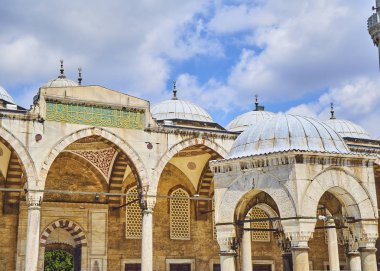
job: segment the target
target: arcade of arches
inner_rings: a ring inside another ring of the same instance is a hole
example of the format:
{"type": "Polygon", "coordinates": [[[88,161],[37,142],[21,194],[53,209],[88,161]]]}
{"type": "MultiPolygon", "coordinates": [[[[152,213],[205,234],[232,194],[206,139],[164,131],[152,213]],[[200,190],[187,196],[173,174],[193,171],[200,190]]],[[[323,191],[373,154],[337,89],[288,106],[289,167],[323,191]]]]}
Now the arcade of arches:
{"type": "Polygon", "coordinates": [[[59,77],[53,86],[41,87],[30,110],[1,108],[0,127],[0,260],[1,270],[35,271],[43,270],[47,253],[60,251],[71,256],[74,271],[132,270],[155,271],[213,271],[336,270],[369,271],[377,270],[378,204],[380,189],[380,141],[367,138],[343,137],[320,121],[291,115],[271,114],[259,130],[254,124],[244,132],[221,127],[203,109],[174,97],[170,102],[176,104],[174,113],[162,106],[151,108],[148,101],[97,86],[78,86],[59,77]],[[280,127],[284,120],[291,131],[283,133],[290,138],[279,138],[284,141],[275,149],[279,137],[267,138],[272,127],[280,127]]]}

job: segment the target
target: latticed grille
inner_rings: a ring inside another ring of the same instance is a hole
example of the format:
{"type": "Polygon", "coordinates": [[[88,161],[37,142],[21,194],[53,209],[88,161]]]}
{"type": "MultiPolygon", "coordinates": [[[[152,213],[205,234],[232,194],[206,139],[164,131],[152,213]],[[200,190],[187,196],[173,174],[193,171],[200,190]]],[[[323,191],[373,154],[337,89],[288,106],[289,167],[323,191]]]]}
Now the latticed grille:
{"type": "MultiPolygon", "coordinates": [[[[142,233],[142,215],[140,207],[138,201],[136,201],[126,206],[126,238],[129,239],[141,239],[142,233]]],[[[138,192],[137,187],[134,187],[128,190],[126,197],[126,201],[127,203],[132,201],[138,199],[138,192]]]]}
{"type": "Polygon", "coordinates": [[[178,240],[190,240],[190,202],[188,193],[184,189],[179,188],[172,192],[171,196],[177,198],[170,198],[170,238],[178,240]]]}
{"type": "MultiPolygon", "coordinates": [[[[252,241],[261,242],[270,242],[270,232],[268,231],[252,231],[252,241]]],[[[253,219],[268,218],[267,214],[262,210],[260,208],[254,207],[253,206],[250,213],[250,217],[253,219]]],[[[252,222],[251,224],[251,228],[260,229],[269,229],[270,225],[270,221],[260,221],[256,222],[252,222]]]]}

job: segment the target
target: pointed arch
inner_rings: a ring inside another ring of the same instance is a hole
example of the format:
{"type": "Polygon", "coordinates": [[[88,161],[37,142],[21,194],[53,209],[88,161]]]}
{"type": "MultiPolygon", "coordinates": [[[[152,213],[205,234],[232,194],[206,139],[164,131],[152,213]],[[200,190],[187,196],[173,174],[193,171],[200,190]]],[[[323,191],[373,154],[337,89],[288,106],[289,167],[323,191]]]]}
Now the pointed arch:
{"type": "Polygon", "coordinates": [[[176,144],[169,149],[165,154],[161,156],[156,165],[153,175],[152,181],[149,188],[151,194],[156,194],[160,177],[165,167],[170,160],[178,153],[182,150],[186,149],[186,148],[194,146],[198,146],[207,152],[213,152],[217,153],[220,157],[227,157],[227,151],[223,147],[218,144],[207,139],[193,138],[184,140],[176,144]]]}
{"type": "Polygon", "coordinates": [[[84,230],[79,224],[67,219],[60,219],[53,222],[46,227],[43,231],[41,235],[40,242],[40,247],[45,247],[46,245],[47,240],[50,235],[55,229],[60,228],[64,229],[69,232],[72,237],[73,237],[76,247],[86,247],[88,243],[84,230]]]}
{"type": "Polygon", "coordinates": [[[102,138],[119,149],[126,154],[131,162],[132,162],[131,167],[134,167],[139,185],[146,184],[148,183],[148,175],[146,169],[142,160],[138,154],[128,143],[118,136],[111,132],[103,128],[92,127],[79,130],[64,137],[55,145],[47,156],[42,166],[41,173],[41,177],[42,185],[44,188],[46,179],[48,172],[56,157],[67,147],[71,144],[80,139],[92,136],[98,136],[102,138]]]}
{"type": "Polygon", "coordinates": [[[328,191],[332,194],[344,204],[348,212],[357,219],[370,219],[377,218],[377,205],[373,200],[369,194],[354,175],[341,168],[330,167],[317,175],[311,182],[304,195],[301,206],[301,214],[306,216],[315,215],[317,211],[318,204],[323,194],[328,191]]]}
{"type": "Polygon", "coordinates": [[[36,188],[38,183],[36,171],[35,166],[31,157],[28,151],[22,142],[4,127],[0,127],[0,139],[4,145],[8,147],[16,153],[18,158],[21,162],[21,165],[26,175],[26,181],[27,179],[26,188],[29,189],[36,188]]]}
{"type": "Polygon", "coordinates": [[[239,207],[239,203],[244,199],[248,200],[259,193],[264,192],[270,196],[276,204],[279,211],[279,215],[284,218],[289,217],[296,217],[296,206],[291,194],[285,186],[271,174],[267,173],[263,173],[256,171],[250,171],[241,176],[238,177],[222,195],[216,193],[216,210],[219,210],[215,213],[216,217],[216,223],[234,223],[235,217],[235,213],[238,212],[237,208],[245,208],[243,207],[239,207]]]}

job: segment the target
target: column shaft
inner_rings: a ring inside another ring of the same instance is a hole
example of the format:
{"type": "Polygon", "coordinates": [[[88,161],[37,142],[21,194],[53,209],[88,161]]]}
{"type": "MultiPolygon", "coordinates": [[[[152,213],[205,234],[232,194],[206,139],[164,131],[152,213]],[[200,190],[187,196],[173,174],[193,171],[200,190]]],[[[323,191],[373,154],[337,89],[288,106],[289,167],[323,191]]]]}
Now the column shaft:
{"type": "Polygon", "coordinates": [[[349,265],[350,271],[362,271],[361,264],[360,253],[356,252],[349,252],[347,255],[349,261],[349,265]]]}
{"type": "Polygon", "coordinates": [[[376,249],[374,248],[361,248],[359,249],[361,256],[362,271],[377,271],[376,253],[376,249]]]}
{"type": "MultiPolygon", "coordinates": [[[[245,231],[243,232],[242,241],[242,271],[252,271],[252,264],[251,245],[252,244],[251,237],[251,232],[249,231],[245,231]]],[[[250,223],[248,222],[249,223],[244,223],[244,228],[250,228],[250,223]]]]}
{"type": "Polygon", "coordinates": [[[142,262],[141,266],[141,270],[144,271],[153,271],[153,243],[152,226],[153,228],[152,221],[153,212],[151,209],[147,209],[143,211],[142,216],[142,231],[141,262],[142,262]]]}
{"type": "MultiPolygon", "coordinates": [[[[331,271],[339,271],[340,269],[339,258],[339,254],[337,236],[336,229],[334,228],[329,228],[327,229],[328,241],[328,248],[329,262],[329,266],[331,271]]],[[[326,226],[335,226],[335,224],[333,221],[329,221],[326,226]]]]}
{"type": "Polygon", "coordinates": [[[25,254],[26,252],[25,261],[25,271],[36,271],[38,262],[39,244],[40,221],[40,207],[38,204],[37,206],[33,205],[29,205],[28,210],[27,236],[25,254]]]}
{"type": "Polygon", "coordinates": [[[307,247],[292,247],[293,265],[293,270],[296,271],[309,271],[309,259],[308,252],[309,248],[307,247]]]}
{"type": "Polygon", "coordinates": [[[220,259],[221,267],[221,271],[236,271],[235,260],[235,254],[221,254],[220,259]]]}

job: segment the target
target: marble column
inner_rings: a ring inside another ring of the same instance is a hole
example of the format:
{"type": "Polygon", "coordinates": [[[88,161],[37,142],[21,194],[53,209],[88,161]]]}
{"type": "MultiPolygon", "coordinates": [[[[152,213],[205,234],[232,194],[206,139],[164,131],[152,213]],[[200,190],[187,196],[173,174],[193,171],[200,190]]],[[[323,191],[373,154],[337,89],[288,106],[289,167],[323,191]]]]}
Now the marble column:
{"type": "Polygon", "coordinates": [[[308,257],[309,248],[307,247],[292,247],[291,249],[292,253],[293,263],[293,270],[296,271],[309,271],[309,255],[308,257]]]}
{"type": "Polygon", "coordinates": [[[369,247],[371,248],[359,248],[361,261],[362,267],[362,271],[377,271],[377,267],[376,254],[377,249],[373,247],[369,247]]]}
{"type": "Polygon", "coordinates": [[[25,271],[37,271],[39,249],[40,227],[40,206],[42,202],[42,194],[35,192],[28,192],[26,196],[28,207],[28,211],[27,234],[26,238],[25,261],[25,271]]]}
{"type": "Polygon", "coordinates": [[[334,220],[328,220],[325,226],[332,227],[327,229],[328,248],[329,262],[329,266],[331,271],[340,271],[339,254],[338,245],[337,234],[335,226],[334,220]]]}
{"type": "Polygon", "coordinates": [[[349,270],[352,271],[362,271],[361,265],[361,261],[360,254],[358,251],[351,251],[353,252],[348,252],[347,255],[349,266],[349,270]]]}
{"type": "Polygon", "coordinates": [[[368,220],[362,220],[359,224],[355,226],[356,230],[356,234],[358,242],[360,255],[361,259],[362,271],[377,271],[376,251],[377,251],[376,247],[375,247],[378,236],[378,226],[377,219],[368,220]]]}
{"type": "Polygon", "coordinates": [[[312,231],[308,230],[313,228],[315,224],[309,223],[305,223],[306,227],[301,224],[297,226],[299,231],[293,232],[285,232],[286,236],[290,240],[291,244],[291,248],[293,265],[293,271],[309,271],[309,252],[308,241],[312,235],[312,231]]]}
{"type": "Polygon", "coordinates": [[[236,271],[236,251],[235,247],[236,241],[236,233],[234,227],[231,222],[231,225],[216,225],[217,233],[217,241],[220,247],[220,257],[221,271],[236,271]]]}
{"type": "Polygon", "coordinates": [[[149,199],[146,203],[142,212],[142,230],[141,263],[141,271],[153,271],[153,230],[152,232],[153,226],[153,210],[155,203],[155,201],[149,199]]]}
{"type": "MultiPolygon", "coordinates": [[[[251,233],[250,231],[246,231],[244,230],[243,232],[241,244],[242,254],[242,271],[252,271],[252,262],[251,245],[252,247],[251,233]]],[[[244,222],[244,228],[249,229],[250,227],[250,222],[246,222],[245,224],[244,222]]],[[[251,218],[247,217],[246,217],[247,220],[251,218]]]]}

